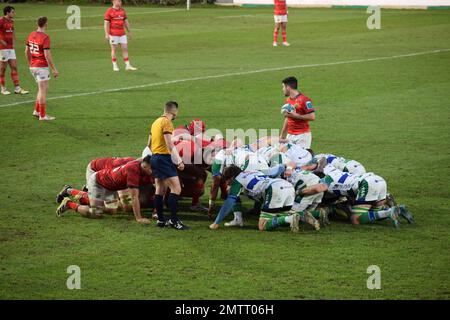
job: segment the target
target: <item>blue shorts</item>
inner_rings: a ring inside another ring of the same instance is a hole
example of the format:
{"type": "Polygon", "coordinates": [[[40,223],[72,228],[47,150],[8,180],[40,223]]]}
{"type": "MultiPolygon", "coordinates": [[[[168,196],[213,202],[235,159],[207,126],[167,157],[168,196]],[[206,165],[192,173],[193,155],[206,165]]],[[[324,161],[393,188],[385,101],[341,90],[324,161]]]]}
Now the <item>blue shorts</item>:
{"type": "Polygon", "coordinates": [[[178,176],[178,174],[177,169],[173,163],[171,157],[171,155],[165,154],[155,154],[151,156],[151,160],[152,174],[155,178],[161,179],[165,179],[173,177],[178,176]]]}

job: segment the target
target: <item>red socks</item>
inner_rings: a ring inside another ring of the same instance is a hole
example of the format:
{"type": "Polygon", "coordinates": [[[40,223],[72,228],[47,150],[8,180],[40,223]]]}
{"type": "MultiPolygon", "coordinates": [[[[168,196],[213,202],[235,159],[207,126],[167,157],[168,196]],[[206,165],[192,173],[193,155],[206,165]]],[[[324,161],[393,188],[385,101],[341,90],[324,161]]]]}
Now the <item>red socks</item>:
{"type": "Polygon", "coordinates": [[[278,31],[274,31],[273,38],[274,36],[274,40],[272,41],[277,42],[278,38],[278,31]]]}
{"type": "Polygon", "coordinates": [[[16,72],[11,72],[11,78],[15,86],[19,86],[19,80],[18,73],[16,72]]]}
{"type": "Polygon", "coordinates": [[[70,208],[72,210],[77,211],[77,210],[79,206],[80,205],[72,201],[68,201],[67,204],[68,208],[70,208]]]}
{"type": "Polygon", "coordinates": [[[74,189],[70,189],[69,194],[72,196],[79,198],[79,200],[80,204],[85,205],[89,205],[89,200],[88,193],[86,192],[74,189]]]}
{"type": "Polygon", "coordinates": [[[283,42],[284,42],[288,41],[285,39],[287,38],[286,35],[286,31],[283,31],[282,34],[283,42]]]}
{"type": "Polygon", "coordinates": [[[40,105],[38,101],[36,101],[35,104],[35,112],[40,113],[40,105]]]}

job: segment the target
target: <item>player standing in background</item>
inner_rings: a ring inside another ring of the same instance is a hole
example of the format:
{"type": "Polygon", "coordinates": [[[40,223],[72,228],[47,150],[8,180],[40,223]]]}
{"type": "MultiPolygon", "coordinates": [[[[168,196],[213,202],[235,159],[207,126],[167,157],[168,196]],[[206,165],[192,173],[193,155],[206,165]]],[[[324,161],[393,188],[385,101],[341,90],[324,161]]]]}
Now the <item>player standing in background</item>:
{"type": "Polygon", "coordinates": [[[105,37],[109,42],[111,46],[111,55],[113,67],[113,71],[119,71],[119,68],[117,64],[116,51],[119,44],[122,51],[122,56],[126,66],[126,70],[130,70],[133,71],[138,69],[130,65],[128,54],[127,40],[127,36],[124,29],[126,29],[130,38],[132,38],[132,34],[125,10],[122,7],[122,0],[113,0],[112,2],[113,6],[107,10],[104,16],[104,25],[105,37]]]}
{"type": "Polygon", "coordinates": [[[309,121],[315,121],[315,110],[310,99],[298,91],[298,80],[294,77],[287,77],[282,82],[284,95],[288,97],[285,104],[289,104],[294,107],[294,111],[284,113],[285,118],[281,132],[280,138],[280,142],[286,142],[286,137],[288,142],[301,146],[303,148],[307,149],[311,148],[312,137],[309,125],[309,121]]]}
{"type": "Polygon", "coordinates": [[[46,97],[49,84],[50,74],[49,65],[52,70],[55,79],[59,74],[55,66],[54,66],[50,50],[50,38],[45,32],[47,24],[47,17],[41,17],[37,19],[38,29],[29,35],[26,43],[25,54],[29,63],[31,73],[35,79],[38,85],[38,91],[33,116],[39,117],[39,120],[47,121],[56,119],[55,118],[46,114],[46,97]]]}
{"type": "Polygon", "coordinates": [[[273,46],[277,46],[279,29],[280,29],[280,25],[282,30],[283,46],[290,46],[286,39],[286,29],[288,18],[288,14],[286,0],[274,0],[274,15],[275,27],[273,37],[274,35],[273,46]]]}
{"type": "Polygon", "coordinates": [[[13,82],[15,86],[14,94],[28,94],[29,91],[24,90],[20,87],[17,69],[17,61],[15,52],[14,47],[15,38],[14,29],[14,22],[15,10],[12,6],[7,6],[3,9],[4,17],[0,18],[0,78],[1,94],[5,95],[9,95],[10,93],[5,86],[5,74],[7,66],[9,65],[11,69],[11,77],[13,82]]]}

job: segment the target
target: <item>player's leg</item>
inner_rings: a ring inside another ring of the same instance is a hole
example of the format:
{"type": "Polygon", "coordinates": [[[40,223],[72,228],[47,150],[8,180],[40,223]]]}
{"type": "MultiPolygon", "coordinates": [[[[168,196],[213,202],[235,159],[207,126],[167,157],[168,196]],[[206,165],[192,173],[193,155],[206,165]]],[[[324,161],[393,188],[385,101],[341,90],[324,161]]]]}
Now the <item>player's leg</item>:
{"type": "Polygon", "coordinates": [[[381,208],[377,207],[373,207],[369,204],[360,204],[352,207],[352,211],[351,220],[352,224],[356,225],[374,223],[375,221],[382,220],[389,218],[393,220],[396,227],[398,226],[398,211],[397,207],[394,207],[387,209],[382,210],[381,208]]]}
{"type": "Polygon", "coordinates": [[[236,226],[238,227],[242,227],[244,226],[242,212],[242,205],[240,197],[238,197],[234,206],[233,205],[233,209],[234,219],[233,220],[224,224],[225,227],[232,227],[236,226]]]}
{"type": "Polygon", "coordinates": [[[11,72],[10,75],[15,87],[15,91],[14,89],[15,94],[28,94],[29,92],[30,91],[25,90],[20,87],[19,76],[18,77],[17,60],[15,59],[11,59],[8,61],[10,68],[11,72]]]}
{"type": "MultiPolygon", "coordinates": [[[[1,94],[6,95],[12,94],[6,89],[5,82],[5,76],[7,64],[8,64],[7,61],[0,61],[0,78],[1,94]]],[[[0,51],[4,51],[2,50],[0,50],[0,51]]]]}
{"type": "Polygon", "coordinates": [[[222,182],[222,178],[221,175],[218,175],[214,176],[213,174],[212,180],[210,194],[209,202],[208,215],[211,216],[212,216],[215,207],[215,203],[218,195],[218,191],[220,187],[222,182]]]}
{"type": "Polygon", "coordinates": [[[167,187],[163,179],[157,178],[155,178],[155,187],[154,208],[155,208],[158,219],[158,221],[157,225],[160,227],[164,227],[166,222],[166,220],[164,216],[164,195],[166,191],[167,187]]]}
{"type": "Polygon", "coordinates": [[[273,46],[277,46],[279,30],[281,26],[281,22],[277,22],[277,16],[275,16],[275,22],[273,36],[273,46]]]}
{"type": "Polygon", "coordinates": [[[121,39],[120,45],[121,45],[122,56],[126,67],[126,70],[130,71],[134,71],[138,69],[134,67],[130,64],[128,50],[127,40],[126,36],[122,36],[121,39]]]}
{"type": "Polygon", "coordinates": [[[283,42],[283,46],[290,46],[290,45],[287,41],[287,34],[286,32],[287,26],[287,16],[285,16],[286,18],[285,18],[286,20],[285,21],[281,23],[282,35],[283,42]]]}
{"type": "Polygon", "coordinates": [[[166,179],[165,182],[170,189],[170,193],[168,197],[168,203],[169,209],[171,213],[171,217],[168,224],[178,230],[184,230],[189,228],[184,225],[178,217],[178,207],[181,190],[181,186],[180,181],[178,176],[173,176],[166,179]]]}
{"type": "Polygon", "coordinates": [[[296,233],[298,230],[298,215],[294,214],[280,213],[276,214],[265,212],[263,211],[260,215],[258,225],[258,229],[261,231],[272,231],[282,226],[290,225],[291,226],[296,224],[297,226],[296,233]]]}
{"type": "Polygon", "coordinates": [[[119,71],[119,67],[118,67],[116,54],[118,45],[114,42],[114,37],[112,36],[110,36],[111,52],[111,58],[113,66],[113,71],[119,71]]]}
{"type": "Polygon", "coordinates": [[[38,81],[38,93],[39,111],[40,115],[39,116],[39,120],[46,121],[50,121],[55,119],[55,117],[46,114],[46,98],[49,85],[49,81],[47,80],[41,80],[43,81],[38,81]]]}

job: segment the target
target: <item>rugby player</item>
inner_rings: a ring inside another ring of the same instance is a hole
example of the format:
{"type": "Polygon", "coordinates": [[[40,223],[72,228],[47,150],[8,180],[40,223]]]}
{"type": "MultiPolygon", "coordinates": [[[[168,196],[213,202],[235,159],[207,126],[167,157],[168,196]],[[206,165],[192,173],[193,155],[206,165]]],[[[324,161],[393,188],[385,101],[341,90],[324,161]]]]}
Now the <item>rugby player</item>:
{"type": "Polygon", "coordinates": [[[25,54],[30,66],[30,71],[38,85],[38,91],[33,116],[38,117],[42,121],[50,121],[56,118],[47,114],[46,113],[46,98],[49,85],[50,73],[49,66],[52,70],[54,78],[58,77],[59,73],[54,64],[50,50],[50,38],[45,32],[47,25],[47,17],[40,17],[37,21],[38,28],[28,36],[25,50],[25,54]]]}
{"type": "Polygon", "coordinates": [[[137,70],[137,68],[133,67],[130,63],[128,54],[127,35],[125,31],[126,30],[130,39],[132,38],[132,34],[129,22],[125,11],[122,7],[122,0],[113,0],[112,2],[113,6],[106,11],[104,17],[104,23],[105,39],[110,43],[111,49],[111,56],[113,67],[113,71],[119,71],[116,54],[117,48],[120,45],[122,52],[122,57],[126,66],[126,70],[133,71],[137,70]]]}
{"type": "Polygon", "coordinates": [[[28,94],[29,92],[20,87],[18,74],[16,54],[14,48],[15,41],[14,22],[13,18],[15,17],[15,8],[11,6],[6,6],[3,10],[4,16],[0,20],[0,78],[1,94],[6,95],[12,94],[5,88],[5,74],[7,66],[9,65],[11,70],[10,75],[15,87],[14,94],[28,94]]]}

